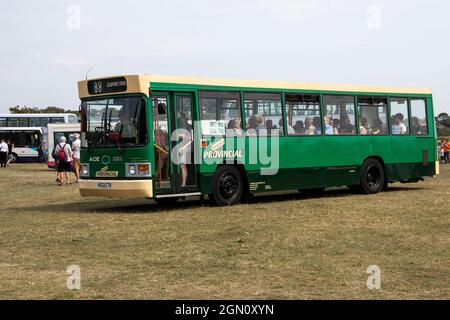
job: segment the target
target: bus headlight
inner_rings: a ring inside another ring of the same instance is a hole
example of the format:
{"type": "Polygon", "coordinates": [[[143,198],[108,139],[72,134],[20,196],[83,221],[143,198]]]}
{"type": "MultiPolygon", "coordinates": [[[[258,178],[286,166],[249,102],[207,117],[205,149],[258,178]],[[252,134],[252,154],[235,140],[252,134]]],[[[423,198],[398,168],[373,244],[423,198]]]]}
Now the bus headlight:
{"type": "Polygon", "coordinates": [[[139,163],[135,164],[126,164],[126,176],[129,177],[150,177],[151,175],[151,167],[150,163],[139,163]]]}
{"type": "Polygon", "coordinates": [[[81,164],[80,172],[80,176],[85,177],[89,177],[89,164],[81,164]]]}
{"type": "Polygon", "coordinates": [[[129,176],[135,176],[136,174],[136,166],[134,164],[130,164],[129,163],[127,172],[129,176]]]}

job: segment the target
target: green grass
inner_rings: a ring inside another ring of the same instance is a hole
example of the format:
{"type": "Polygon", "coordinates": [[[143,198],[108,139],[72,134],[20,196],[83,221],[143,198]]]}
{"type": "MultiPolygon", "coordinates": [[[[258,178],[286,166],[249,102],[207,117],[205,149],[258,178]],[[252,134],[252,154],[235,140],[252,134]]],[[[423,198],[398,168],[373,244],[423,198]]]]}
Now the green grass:
{"type": "Polygon", "coordinates": [[[310,198],[295,194],[258,197],[251,203],[228,208],[211,208],[196,200],[185,201],[171,207],[161,208],[149,200],[81,199],[76,186],[58,187],[53,184],[55,173],[38,164],[23,164],[0,170],[0,299],[7,299],[211,299],[450,299],[450,208],[450,166],[443,168],[441,176],[416,185],[394,184],[389,191],[375,196],[354,195],[345,189],[328,191],[323,196],[310,198]],[[382,270],[382,291],[369,291],[366,286],[367,277],[366,270],[369,265],[378,265],[382,270]],[[66,288],[66,268],[74,263],[81,267],[81,291],[71,291],[66,288]]]}

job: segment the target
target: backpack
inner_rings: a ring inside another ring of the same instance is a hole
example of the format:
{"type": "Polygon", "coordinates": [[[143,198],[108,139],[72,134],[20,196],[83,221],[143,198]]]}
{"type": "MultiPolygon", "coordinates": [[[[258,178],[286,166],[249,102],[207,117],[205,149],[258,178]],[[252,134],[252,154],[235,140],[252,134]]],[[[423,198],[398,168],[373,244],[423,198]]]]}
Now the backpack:
{"type": "Polygon", "coordinates": [[[66,144],[62,147],[61,146],[59,143],[60,150],[59,150],[57,155],[58,161],[65,162],[67,161],[67,158],[65,150],[66,144]]]}

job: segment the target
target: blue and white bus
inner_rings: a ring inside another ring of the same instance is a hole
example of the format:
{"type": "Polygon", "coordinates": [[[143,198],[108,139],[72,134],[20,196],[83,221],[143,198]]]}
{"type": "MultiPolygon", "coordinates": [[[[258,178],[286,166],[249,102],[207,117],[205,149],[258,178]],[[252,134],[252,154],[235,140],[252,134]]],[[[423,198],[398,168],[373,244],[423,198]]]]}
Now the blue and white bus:
{"type": "Polygon", "coordinates": [[[66,114],[20,114],[0,113],[0,137],[6,140],[11,140],[15,147],[13,151],[13,162],[18,161],[39,161],[39,148],[42,142],[44,148],[44,152],[49,153],[46,147],[48,142],[48,124],[53,123],[67,123],[77,124],[78,120],[77,115],[68,113],[66,114]]]}

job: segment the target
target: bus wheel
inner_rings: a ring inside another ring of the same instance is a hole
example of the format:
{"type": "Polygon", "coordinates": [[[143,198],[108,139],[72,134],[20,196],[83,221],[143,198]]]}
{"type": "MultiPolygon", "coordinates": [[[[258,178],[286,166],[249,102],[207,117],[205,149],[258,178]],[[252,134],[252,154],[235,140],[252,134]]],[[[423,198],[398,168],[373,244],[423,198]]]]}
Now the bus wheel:
{"type": "Polygon", "coordinates": [[[170,205],[176,203],[179,199],[179,197],[170,197],[168,198],[154,198],[153,200],[158,204],[164,206],[170,205]]]}
{"type": "Polygon", "coordinates": [[[374,194],[378,193],[382,191],[385,185],[385,175],[383,167],[378,160],[374,159],[368,159],[364,164],[362,169],[361,184],[361,192],[368,194],[374,194]]]}
{"type": "Polygon", "coordinates": [[[216,172],[214,176],[213,192],[210,198],[215,205],[220,206],[228,206],[237,204],[241,200],[243,193],[243,181],[241,175],[239,171],[236,167],[232,166],[221,166],[216,172]]]}

